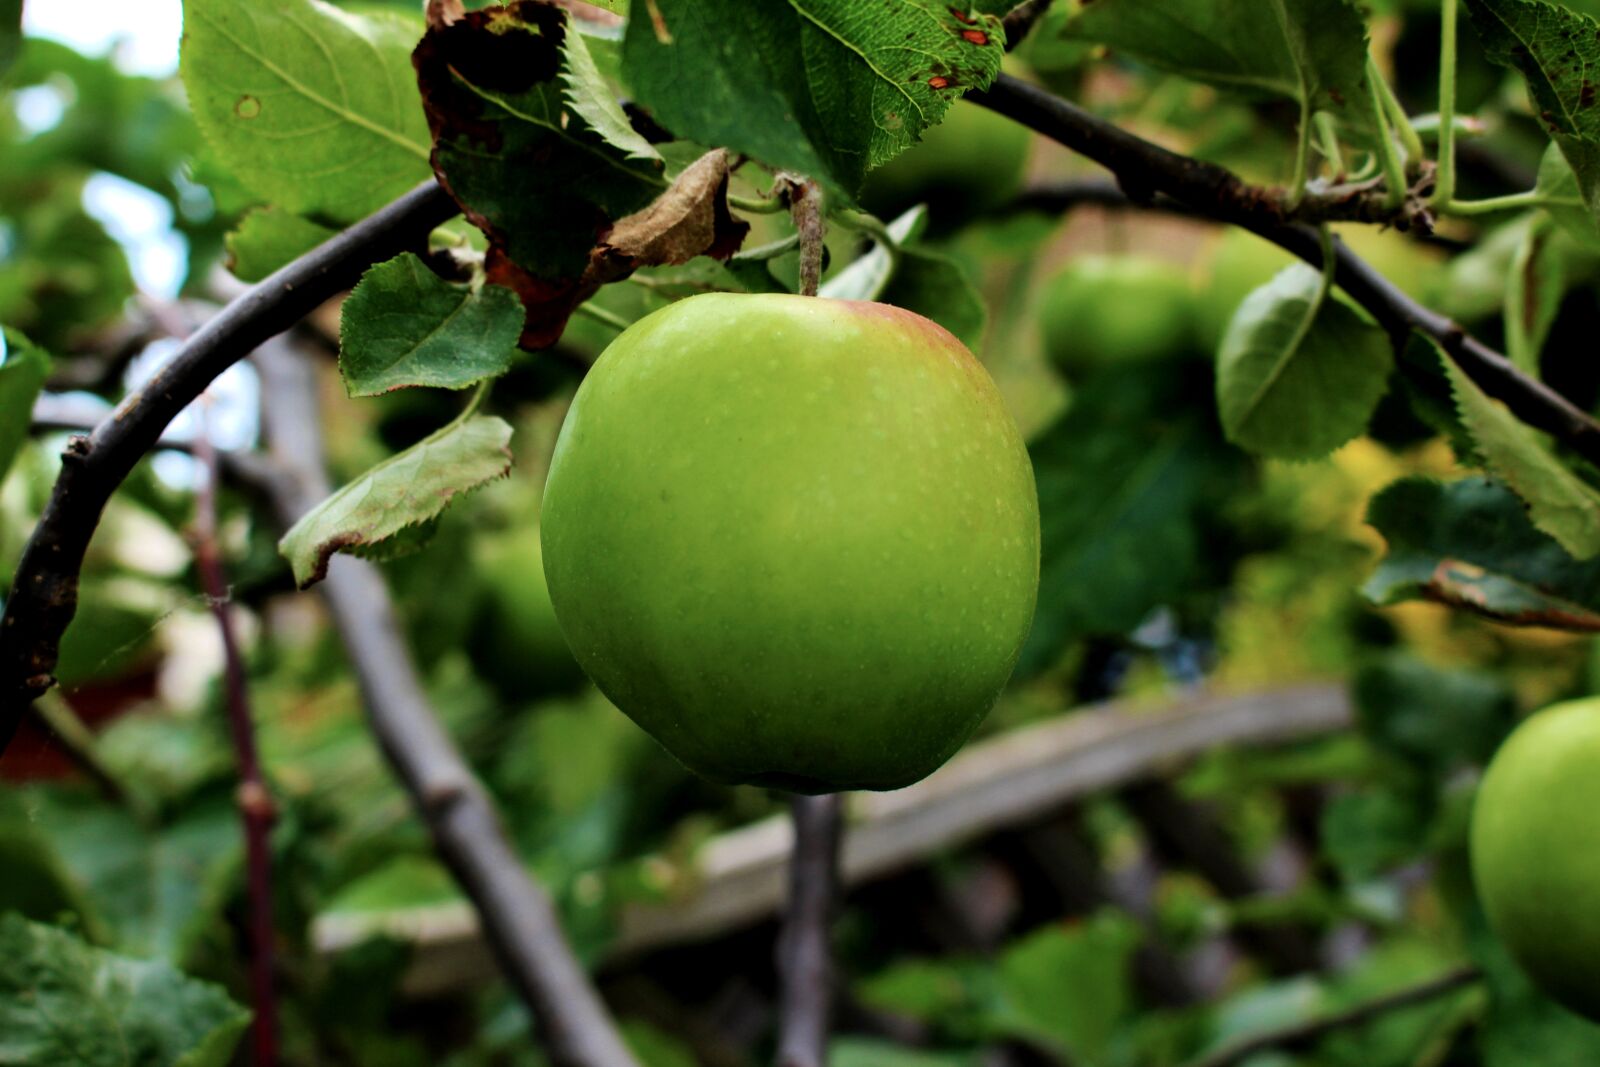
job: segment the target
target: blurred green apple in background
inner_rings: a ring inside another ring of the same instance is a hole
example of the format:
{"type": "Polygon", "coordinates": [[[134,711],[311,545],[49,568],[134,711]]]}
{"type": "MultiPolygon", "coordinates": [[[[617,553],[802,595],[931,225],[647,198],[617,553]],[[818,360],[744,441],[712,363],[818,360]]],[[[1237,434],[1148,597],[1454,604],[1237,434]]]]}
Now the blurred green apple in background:
{"type": "Polygon", "coordinates": [[[610,699],[690,768],[716,781],[754,783],[804,792],[895,788],[916,781],[946,761],[988,712],[1007,680],[1031,622],[1037,588],[1039,520],[1032,470],[1023,441],[986,371],[952,335],[919,315],[886,305],[783,295],[706,294],[678,302],[637,322],[608,348],[585,379],[562,427],[545,492],[542,526],[545,568],[556,613],[579,662],[610,699]]]}
{"type": "Polygon", "coordinates": [[[1514,731],[1491,761],[1475,800],[1471,833],[1472,870],[1491,928],[1544,993],[1573,1010],[1600,1022],[1600,816],[1600,697],[1556,704],[1532,716],[1514,731]]]}
{"type": "Polygon", "coordinates": [[[1072,261],[1046,283],[1038,315],[1046,352],[1054,366],[1071,379],[1094,367],[1115,363],[1146,362],[1196,350],[1196,302],[1187,273],[1178,265],[1150,257],[1088,255],[1072,261]]]}

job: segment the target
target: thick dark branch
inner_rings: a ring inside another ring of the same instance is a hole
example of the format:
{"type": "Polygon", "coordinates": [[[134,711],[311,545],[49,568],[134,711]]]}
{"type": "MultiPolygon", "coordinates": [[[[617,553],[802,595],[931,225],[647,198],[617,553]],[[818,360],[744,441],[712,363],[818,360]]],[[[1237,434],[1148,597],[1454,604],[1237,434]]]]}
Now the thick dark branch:
{"type": "MultiPolygon", "coordinates": [[[[508,840],[492,802],[452,742],[425,695],[401,633],[394,606],[379,570],[371,563],[340,555],[333,560],[321,591],[359,679],[369,723],[385,755],[431,833],[439,853],[474,906],[501,968],[537,1021],[557,1067],[637,1067],[584,970],[564,938],[551,900],[526,871],[508,840]]],[[[314,375],[310,365],[281,345],[264,347],[257,360],[263,380],[265,430],[283,475],[276,498],[278,519],[286,527],[328,495],[330,487],[323,467],[314,375]]]]}
{"type": "Polygon", "coordinates": [[[109,498],[143,456],[156,445],[168,424],[222,372],[264,341],[294,324],[327,298],[352,285],[369,265],[421,244],[432,229],[455,214],[458,208],[437,184],[430,181],[253,286],[192,335],[172,359],[142,389],[130,395],[86,437],[73,437],[64,454],[62,471],[19,562],[0,631],[0,752],[8,744],[27,705],[52,685],[60,638],[75,613],[79,573],[87,546],[109,498]]]}
{"type": "MultiPolygon", "coordinates": [[[[1146,201],[1163,194],[1207,219],[1239,225],[1277,244],[1311,264],[1321,266],[1322,252],[1316,228],[1299,221],[1307,215],[1286,213],[1280,194],[1248,185],[1225,168],[1171,152],[1122,129],[1063,99],[1003,74],[989,90],[967,97],[1014,119],[1109,168],[1132,200],[1146,201]]],[[[1337,283],[1400,343],[1413,330],[1431,338],[1487,393],[1505,403],[1523,422],[1550,434],[1589,461],[1600,465],[1600,423],[1543,383],[1522,373],[1503,355],[1468,335],[1457,323],[1411,299],[1348,248],[1338,244],[1337,283]]],[[[1342,214],[1315,214],[1318,220],[1383,221],[1342,214]]],[[[1317,202],[1308,196],[1306,212],[1317,202]]]]}
{"type": "Polygon", "coordinates": [[[833,989],[830,929],[839,887],[839,855],[843,829],[842,799],[838,794],[794,797],[792,804],[795,843],[791,858],[788,903],[777,952],[781,991],[781,1027],[777,1067],[825,1067],[833,989]]]}
{"type": "Polygon", "coordinates": [[[1481,971],[1474,967],[1463,967],[1423,983],[1373,999],[1336,1014],[1257,1035],[1226,1046],[1191,1063],[1188,1067],[1233,1067],[1261,1053],[1277,1049],[1301,1049],[1334,1032],[1359,1026],[1390,1013],[1419,1005],[1452,993],[1481,979],[1481,971]]]}

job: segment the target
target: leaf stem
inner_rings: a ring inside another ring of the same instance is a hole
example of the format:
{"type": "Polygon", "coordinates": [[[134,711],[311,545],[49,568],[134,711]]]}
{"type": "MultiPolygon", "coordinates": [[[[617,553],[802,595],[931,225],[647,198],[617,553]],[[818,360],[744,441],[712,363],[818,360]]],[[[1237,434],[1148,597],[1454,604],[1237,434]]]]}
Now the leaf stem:
{"type": "Polygon", "coordinates": [[[1385,115],[1398,135],[1407,157],[1407,162],[1414,168],[1420,165],[1427,157],[1420,137],[1389,82],[1382,74],[1369,53],[1367,61],[1367,77],[1377,90],[1383,105],[1385,115]]]}
{"type": "Polygon", "coordinates": [[[1462,216],[1474,216],[1500,212],[1545,207],[1584,207],[1584,201],[1577,197],[1554,196],[1535,189],[1497,197],[1466,201],[1457,200],[1442,204],[1437,210],[1442,214],[1462,216]]]}
{"type": "Polygon", "coordinates": [[[883,248],[889,260],[891,277],[899,265],[901,254],[899,243],[882,220],[868,213],[849,209],[842,209],[832,213],[831,217],[846,228],[865,234],[883,248]]]}
{"type": "Polygon", "coordinates": [[[1345,174],[1345,163],[1332,116],[1326,112],[1318,112],[1315,116],[1315,123],[1321,149],[1330,166],[1338,178],[1345,174]]]}
{"type": "Polygon", "coordinates": [[[629,322],[613,312],[590,303],[577,305],[576,312],[594,321],[610,327],[620,332],[624,331],[631,326],[629,322]]]}
{"type": "Polygon", "coordinates": [[[1440,62],[1438,100],[1438,157],[1432,201],[1436,207],[1449,206],[1453,200],[1456,179],[1455,164],[1455,124],[1458,0],[1442,0],[1441,11],[1440,62]]]}
{"type": "Polygon", "coordinates": [[[1397,150],[1388,116],[1388,106],[1385,100],[1387,86],[1369,55],[1367,69],[1367,78],[1373,114],[1379,125],[1378,136],[1378,153],[1384,177],[1387,206],[1392,209],[1399,207],[1404,199],[1407,188],[1403,162],[1397,150]]]}
{"type": "Polygon", "coordinates": [[[783,211],[786,205],[782,199],[776,196],[766,197],[747,197],[735,194],[729,193],[726,200],[730,206],[746,213],[759,214],[775,214],[783,211]]]}
{"type": "Polygon", "coordinates": [[[1292,211],[1299,206],[1305,194],[1309,171],[1309,164],[1313,133],[1313,120],[1314,114],[1309,93],[1302,92],[1302,96],[1293,174],[1291,181],[1287,206],[1292,211]]]}

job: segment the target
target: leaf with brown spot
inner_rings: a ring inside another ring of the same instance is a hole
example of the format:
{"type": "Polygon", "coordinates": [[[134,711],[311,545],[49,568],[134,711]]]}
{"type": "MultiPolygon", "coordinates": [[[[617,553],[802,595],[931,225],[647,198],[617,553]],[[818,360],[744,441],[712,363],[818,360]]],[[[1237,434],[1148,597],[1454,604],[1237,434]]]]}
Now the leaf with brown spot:
{"type": "Polygon", "coordinates": [[[1367,519],[1388,541],[1388,551],[1362,592],[1380,606],[1418,599],[1438,602],[1510,625],[1545,627],[1580,632],[1600,632],[1600,560],[1576,561],[1552,538],[1535,529],[1518,497],[1501,483],[1481,477],[1443,483],[1424,478],[1406,478],[1389,486],[1370,503],[1367,519]]]}
{"type": "Polygon", "coordinates": [[[476,416],[451,423],[417,444],[378,464],[337,491],[301,518],[279,542],[279,552],[289,561],[298,587],[305,588],[324,578],[332,554],[344,550],[373,558],[394,554],[385,545],[413,551],[421,547],[434,522],[458,496],[506,475],[511,467],[511,427],[498,417],[476,416]]]}
{"type": "Polygon", "coordinates": [[[661,158],[632,129],[598,74],[581,33],[570,32],[566,11],[543,0],[528,0],[472,12],[458,12],[451,0],[430,7],[433,24],[412,55],[434,144],[432,162],[439,180],[491,243],[485,266],[491,280],[517,291],[528,314],[520,344],[529,349],[547,347],[558,339],[571,310],[586,296],[584,279],[592,250],[616,220],[646,207],[664,187],[661,158]]]}

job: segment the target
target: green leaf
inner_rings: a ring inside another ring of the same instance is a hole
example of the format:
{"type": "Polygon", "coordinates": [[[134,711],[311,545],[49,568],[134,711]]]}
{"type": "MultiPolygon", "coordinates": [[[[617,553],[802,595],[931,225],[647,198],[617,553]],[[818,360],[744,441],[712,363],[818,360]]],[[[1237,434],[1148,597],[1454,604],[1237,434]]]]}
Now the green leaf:
{"type": "Polygon", "coordinates": [[[1388,551],[1362,592],[1379,605],[1414,599],[1434,600],[1506,623],[1600,633],[1600,561],[1580,562],[1531,524],[1523,503],[1507,487],[1488,479],[1470,478],[1446,484],[1419,477],[1395,482],[1372,500],[1366,518],[1387,540],[1388,551]]]}
{"type": "Polygon", "coordinates": [[[251,208],[242,218],[237,228],[226,235],[225,244],[228,255],[227,268],[242,281],[255,283],[334,236],[337,231],[275,206],[251,208]]]}
{"type": "Polygon", "coordinates": [[[220,987],[187,977],[163,962],[134,960],[90,947],[64,931],[33,923],[13,914],[0,917],[0,1062],[27,1067],[58,1067],[67,1063],[87,1067],[224,1067],[249,1022],[249,1013],[231,1001],[220,987]]]}
{"type": "Polygon", "coordinates": [[[0,79],[4,78],[16,59],[22,45],[21,19],[22,13],[22,0],[0,0],[0,79]]]}
{"type": "Polygon", "coordinates": [[[242,4],[227,0],[185,0],[181,73],[196,120],[221,159],[237,177],[263,198],[296,214],[325,216],[334,223],[350,223],[374,211],[428,177],[428,137],[411,69],[410,53],[416,37],[415,25],[396,12],[350,13],[317,0],[271,0],[242,4]]]}
{"type": "Polygon", "coordinates": [[[1536,112],[1570,166],[1591,216],[1600,216],[1600,109],[1594,108],[1595,88],[1591,76],[1600,61],[1600,21],[1566,7],[1537,0],[1467,0],[1466,6],[1490,61],[1522,72],[1536,112]]]}
{"type": "Polygon", "coordinates": [[[1503,405],[1489,397],[1451,360],[1443,360],[1462,420],[1490,471],[1505,481],[1527,504],[1534,525],[1558,541],[1574,557],[1585,560],[1600,554],[1600,494],[1551,453],[1539,435],[1516,419],[1503,405]]]}
{"type": "Polygon", "coordinates": [[[369,269],[343,305],[340,330],[340,369],[351,396],[372,396],[412,385],[459,389],[503,373],[514,357],[524,315],[515,293],[499,285],[457,285],[442,280],[413,253],[404,254],[369,269]]]}
{"type": "Polygon", "coordinates": [[[1249,295],[1237,310],[1220,345],[1217,364],[1217,400],[1227,438],[1250,451],[1286,458],[1307,459],[1323,456],[1362,433],[1385,390],[1394,359],[1387,334],[1331,295],[1316,304],[1322,276],[1308,266],[1294,263],[1249,295]]]}
{"type": "Polygon", "coordinates": [[[910,1049],[885,1042],[861,1038],[843,1037],[832,1042],[829,1051],[829,1067],[976,1067],[981,1062],[978,1056],[972,1053],[910,1049]]]}
{"type": "Polygon", "coordinates": [[[279,551],[290,562],[297,584],[303,589],[323,578],[333,553],[374,546],[440,515],[457,496],[503,476],[509,472],[511,427],[498,417],[476,416],[453,422],[417,444],[385,460],[339,490],[300,519],[279,542],[279,551]]]}
{"type": "Polygon", "coordinates": [[[1076,1062],[1101,1063],[1121,1022],[1133,1005],[1130,963],[1141,934],[1128,916],[1107,911],[1071,928],[1058,925],[1039,930],[1009,948],[998,963],[1003,1005],[994,1024],[1000,1031],[1043,1041],[1076,1062]]]}
{"type": "Polygon", "coordinates": [[[56,794],[40,797],[39,823],[50,828],[51,841],[64,867],[93,903],[115,949],[132,954],[182,964],[220,916],[237,876],[241,851],[238,813],[230,793],[220,790],[186,799],[183,810],[160,827],[145,826],[123,809],[110,807],[93,798],[56,794]]]}
{"type": "Polygon", "coordinates": [[[1321,834],[1325,853],[1346,880],[1357,883],[1368,881],[1414,857],[1425,846],[1429,814],[1413,797],[1378,787],[1336,796],[1322,812],[1321,834]]]}
{"type": "Polygon", "coordinates": [[[47,354],[16,331],[0,328],[0,482],[4,481],[7,472],[29,434],[34,404],[49,373],[51,362],[47,354]]]}
{"type": "Polygon", "coordinates": [[[1535,379],[1540,376],[1540,353],[1558,314],[1566,289],[1566,258],[1551,220],[1542,217],[1525,230],[1512,263],[1512,273],[1505,297],[1503,312],[1507,353],[1518,368],[1535,379]]]}
{"type": "Polygon", "coordinates": [[[1375,745],[1413,764],[1445,774],[1467,765],[1481,765],[1491,756],[1516,721],[1517,706],[1514,694],[1503,679],[1491,673],[1454,667],[1443,669],[1409,654],[1391,653],[1362,667],[1353,683],[1354,698],[1363,732],[1375,745]]]}
{"type": "Polygon", "coordinates": [[[1366,79],[1367,37],[1362,14],[1349,0],[1212,0],[1097,0],[1083,4],[1067,27],[1068,37],[1101,43],[1164,70],[1227,89],[1308,101],[1313,110],[1328,111],[1358,126],[1372,126],[1369,86],[1366,79]]]}
{"type": "Polygon", "coordinates": [[[416,49],[415,62],[427,118],[435,139],[434,168],[468,217],[491,242],[486,264],[489,280],[512,288],[522,297],[528,316],[521,344],[526,349],[546,348],[558,338],[573,308],[596,289],[584,279],[597,238],[615,221],[648,205],[665,187],[662,159],[632,131],[594,68],[593,58],[561,9],[541,2],[470,12],[449,25],[430,29],[416,49]]]}
{"type": "Polygon", "coordinates": [[[630,20],[624,44],[624,75],[640,101],[678,137],[744,152],[770,165],[810,175],[853,198],[869,168],[883,164],[916,142],[962,92],[988,86],[998,71],[1003,52],[1003,32],[994,14],[968,14],[942,0],[902,0],[897,4],[864,4],[854,0],[791,0],[787,3],[753,4],[743,0],[656,0],[630,20]]]}
{"type": "Polygon", "coordinates": [[[1210,390],[1208,368],[1185,364],[1159,368],[1113,367],[1085,381],[1065,416],[1030,443],[1041,510],[1041,561],[1038,609],[1017,668],[1022,674],[1045,667],[1067,641],[1086,634],[1121,634],[1135,629],[1153,608],[1180,598],[1190,589],[1202,564],[1201,519],[1239,481],[1241,454],[1226,446],[1208,412],[1196,411],[1191,399],[1210,390]]]}
{"type": "Polygon", "coordinates": [[[65,915],[75,915],[79,922],[93,922],[93,912],[53,845],[52,841],[19,790],[0,791],[0,869],[7,873],[0,881],[0,913],[15,912],[33,920],[55,922],[65,915]]]}
{"type": "Polygon", "coordinates": [[[1588,250],[1600,250],[1600,221],[1586,202],[1577,178],[1558,145],[1550,144],[1541,160],[1534,191],[1546,198],[1544,209],[1564,231],[1588,250]]]}

